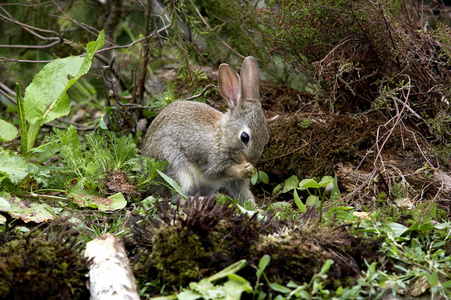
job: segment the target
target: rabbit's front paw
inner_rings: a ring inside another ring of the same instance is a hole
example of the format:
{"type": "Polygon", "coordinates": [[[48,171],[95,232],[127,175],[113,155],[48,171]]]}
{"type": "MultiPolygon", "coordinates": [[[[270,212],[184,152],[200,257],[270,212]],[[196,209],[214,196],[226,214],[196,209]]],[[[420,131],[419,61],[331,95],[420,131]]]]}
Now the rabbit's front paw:
{"type": "Polygon", "coordinates": [[[252,164],[247,162],[244,163],[232,166],[232,173],[234,176],[235,177],[244,179],[247,178],[252,178],[254,174],[254,168],[252,164]]]}

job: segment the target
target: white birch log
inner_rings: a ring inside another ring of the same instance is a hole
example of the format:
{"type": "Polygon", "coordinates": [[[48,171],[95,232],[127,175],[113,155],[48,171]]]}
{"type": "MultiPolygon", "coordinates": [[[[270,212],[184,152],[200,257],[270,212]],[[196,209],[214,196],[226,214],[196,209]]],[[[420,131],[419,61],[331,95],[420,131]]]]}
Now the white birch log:
{"type": "Polygon", "coordinates": [[[101,237],[98,237],[87,243],[84,255],[88,259],[94,259],[90,268],[89,275],[89,282],[88,287],[90,291],[90,300],[114,300],[118,299],[125,300],[139,300],[137,288],[135,281],[124,247],[114,235],[108,233],[101,237]]]}

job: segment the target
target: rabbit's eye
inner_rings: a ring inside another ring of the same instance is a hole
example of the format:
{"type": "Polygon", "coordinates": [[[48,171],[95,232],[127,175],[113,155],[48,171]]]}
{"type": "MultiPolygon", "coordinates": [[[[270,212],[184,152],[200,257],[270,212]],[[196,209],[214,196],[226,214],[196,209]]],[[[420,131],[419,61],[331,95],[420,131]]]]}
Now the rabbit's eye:
{"type": "Polygon", "coordinates": [[[249,141],[249,139],[250,139],[248,134],[246,132],[242,132],[240,136],[241,141],[245,144],[247,145],[249,141]]]}

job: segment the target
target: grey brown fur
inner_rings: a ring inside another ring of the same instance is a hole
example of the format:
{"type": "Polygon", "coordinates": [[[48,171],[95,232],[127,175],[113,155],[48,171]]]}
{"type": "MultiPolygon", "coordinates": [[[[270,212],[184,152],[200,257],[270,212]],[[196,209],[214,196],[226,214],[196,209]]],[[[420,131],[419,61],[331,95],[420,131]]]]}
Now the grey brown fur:
{"type": "MultiPolygon", "coordinates": [[[[249,188],[249,179],[254,175],[254,166],[260,157],[269,138],[266,121],[259,98],[259,69],[256,60],[252,57],[247,57],[242,64],[241,77],[227,64],[222,64],[219,69],[219,87],[222,97],[229,103],[229,110],[224,114],[206,104],[188,101],[177,101],[165,108],[150,125],[144,140],[142,154],[160,160],[165,160],[170,163],[164,173],[176,181],[181,187],[186,196],[194,195],[200,190],[202,196],[211,195],[223,187],[232,197],[256,202],[249,188]],[[243,131],[250,137],[248,142],[242,137],[243,131]]],[[[164,186],[157,186],[152,192],[168,196],[168,192],[164,186]]]]}

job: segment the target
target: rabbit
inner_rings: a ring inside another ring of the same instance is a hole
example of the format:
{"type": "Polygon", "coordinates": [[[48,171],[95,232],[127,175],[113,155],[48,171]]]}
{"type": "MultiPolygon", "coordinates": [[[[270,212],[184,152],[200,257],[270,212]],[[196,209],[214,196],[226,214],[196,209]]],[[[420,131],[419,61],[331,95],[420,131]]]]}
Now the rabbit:
{"type": "MultiPolygon", "coordinates": [[[[155,118],[149,127],[143,142],[142,155],[170,162],[163,172],[177,182],[186,196],[193,196],[199,192],[201,196],[208,196],[223,188],[235,199],[239,199],[241,204],[248,200],[255,206],[254,196],[249,188],[250,179],[254,174],[254,166],[262,155],[263,150],[269,139],[268,126],[259,98],[260,81],[259,76],[260,72],[258,64],[255,58],[248,56],[243,62],[241,69],[241,76],[231,67],[227,64],[221,64],[218,72],[219,90],[222,97],[227,101],[229,108],[227,112],[223,113],[204,103],[180,100],[169,105],[155,118]]],[[[169,190],[161,184],[151,191],[167,197],[169,190]]]]}

